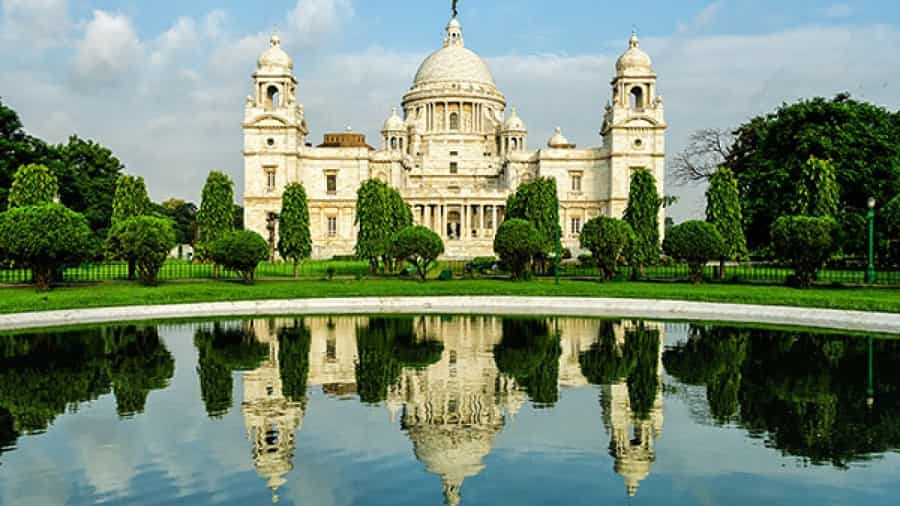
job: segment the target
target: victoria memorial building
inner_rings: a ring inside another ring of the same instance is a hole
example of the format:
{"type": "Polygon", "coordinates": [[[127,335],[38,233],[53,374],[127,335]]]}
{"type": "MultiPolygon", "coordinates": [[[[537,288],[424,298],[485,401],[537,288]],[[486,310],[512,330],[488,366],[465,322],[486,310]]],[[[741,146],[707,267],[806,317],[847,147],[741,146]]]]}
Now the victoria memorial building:
{"type": "Polygon", "coordinates": [[[302,104],[297,101],[298,82],[293,72],[293,62],[275,35],[259,58],[244,113],[245,226],[274,243],[283,190],[289,183],[302,182],[308,194],[314,259],[354,254],[356,191],[369,178],[381,179],[399,191],[409,205],[416,223],[431,228],[443,238],[448,259],[491,255],[494,234],[503,219],[506,199],[521,184],[538,177],[553,177],[557,183],[564,246],[578,252],[578,234],[586,221],[598,215],[621,217],[627,204],[631,171],[647,167],[656,177],[659,195],[663,194],[666,125],[662,98],[657,94],[656,76],[649,56],[640,48],[637,36],[633,34],[624,53],[617,59],[610,101],[585,105],[596,109],[601,145],[594,147],[578,147],[567,140],[559,128],[539,149],[532,149],[525,120],[507,102],[485,61],[465,45],[461,24],[455,16],[448,22],[442,46],[423,61],[399,106],[384,122],[378,149],[369,145],[364,135],[351,132],[327,133],[316,147],[309,138],[309,126],[302,104]]]}

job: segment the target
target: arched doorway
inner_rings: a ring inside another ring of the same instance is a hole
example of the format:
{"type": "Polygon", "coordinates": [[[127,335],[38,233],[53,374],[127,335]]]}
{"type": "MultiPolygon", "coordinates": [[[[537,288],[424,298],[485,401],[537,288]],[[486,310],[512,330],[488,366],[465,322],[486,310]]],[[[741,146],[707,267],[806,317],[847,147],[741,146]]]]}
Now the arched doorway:
{"type": "Polygon", "coordinates": [[[453,210],[448,212],[447,217],[447,224],[446,235],[449,240],[459,240],[461,236],[461,214],[459,210],[453,210]]]}

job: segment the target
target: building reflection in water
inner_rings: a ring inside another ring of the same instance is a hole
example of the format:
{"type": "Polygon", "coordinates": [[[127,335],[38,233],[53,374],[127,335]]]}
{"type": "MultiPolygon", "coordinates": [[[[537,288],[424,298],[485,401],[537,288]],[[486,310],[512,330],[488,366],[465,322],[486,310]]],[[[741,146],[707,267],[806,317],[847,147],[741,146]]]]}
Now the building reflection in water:
{"type": "Polygon", "coordinates": [[[481,474],[496,437],[530,397],[539,408],[554,404],[557,394],[547,396],[546,390],[599,384],[603,423],[610,437],[609,446],[615,471],[624,479],[629,496],[636,493],[640,482],[647,478],[655,458],[654,442],[662,432],[663,408],[661,389],[662,325],[619,323],[582,319],[506,320],[496,317],[427,317],[407,318],[324,317],[295,320],[257,320],[245,323],[245,331],[269,348],[267,357],[254,369],[244,373],[242,410],[256,470],[267,480],[275,502],[293,466],[297,432],[302,425],[306,400],[286,395],[283,375],[302,368],[304,386],[321,388],[325,394],[346,399],[358,393],[369,402],[383,402],[392,421],[398,421],[413,444],[415,457],[442,480],[444,501],[449,505],[461,504],[463,481],[481,474]],[[304,334],[306,362],[296,353],[287,355],[283,349],[287,328],[304,334]],[[498,364],[513,357],[526,365],[514,371],[501,370],[498,364]],[[597,357],[610,372],[597,375],[597,357]],[[549,357],[554,361],[550,366],[540,363],[549,357]],[[362,381],[386,384],[358,384],[362,381]],[[436,341],[443,347],[428,346],[436,341]]]}

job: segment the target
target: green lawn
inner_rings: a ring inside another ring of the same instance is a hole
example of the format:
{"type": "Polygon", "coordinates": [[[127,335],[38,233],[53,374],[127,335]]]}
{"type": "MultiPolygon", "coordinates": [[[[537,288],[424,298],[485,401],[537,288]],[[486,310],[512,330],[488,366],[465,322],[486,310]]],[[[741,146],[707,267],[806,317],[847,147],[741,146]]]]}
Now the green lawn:
{"type": "Polygon", "coordinates": [[[420,282],[394,279],[263,281],[251,286],[222,281],[169,282],[151,289],[126,283],[109,283],[59,288],[47,293],[38,293],[32,288],[0,288],[0,314],[33,311],[132,305],[172,304],[198,302],[330,297],[492,295],[596,297],[644,298],[848,309],[900,313],[900,290],[880,288],[818,288],[803,290],[773,286],[737,285],[706,285],[696,286],[675,283],[621,282],[602,284],[589,281],[563,280],[558,286],[551,280],[520,282],[493,279],[420,282]]]}

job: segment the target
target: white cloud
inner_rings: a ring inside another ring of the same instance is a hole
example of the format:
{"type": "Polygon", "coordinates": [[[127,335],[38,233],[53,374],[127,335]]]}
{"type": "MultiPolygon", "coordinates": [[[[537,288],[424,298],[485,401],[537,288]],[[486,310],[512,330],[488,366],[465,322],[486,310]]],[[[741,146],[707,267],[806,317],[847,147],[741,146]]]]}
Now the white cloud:
{"type": "Polygon", "coordinates": [[[224,10],[216,9],[207,14],[204,20],[204,34],[211,39],[216,39],[222,35],[224,29],[224,25],[227,19],[227,14],[224,10]]]}
{"type": "Polygon", "coordinates": [[[677,33],[682,34],[698,31],[708,27],[715,21],[720,14],[724,3],[720,0],[717,0],[708,5],[703,9],[688,23],[681,22],[677,24],[677,33]]]}
{"type": "Polygon", "coordinates": [[[5,39],[13,41],[25,42],[34,48],[41,49],[59,44],[63,41],[69,30],[70,24],[68,16],[68,0],[0,0],[2,4],[3,21],[2,28],[4,33],[0,36],[0,40],[5,39]]]}
{"type": "Polygon", "coordinates": [[[195,47],[200,39],[197,29],[196,24],[193,19],[186,17],[180,17],[172,27],[161,35],[156,42],[156,47],[151,56],[151,62],[156,65],[164,64],[173,54],[183,50],[195,47]]]}
{"type": "Polygon", "coordinates": [[[350,0],[298,0],[296,5],[288,14],[287,18],[289,27],[292,31],[291,35],[301,47],[313,45],[323,36],[337,29],[348,19],[353,16],[353,9],[350,0]]]}
{"type": "Polygon", "coordinates": [[[86,27],[83,39],[78,42],[74,68],[76,78],[81,84],[102,84],[115,82],[128,78],[128,71],[140,60],[143,53],[142,45],[129,18],[123,15],[97,10],[93,12],[93,18],[86,27]]]}
{"type": "Polygon", "coordinates": [[[831,19],[843,19],[848,17],[855,11],[852,5],[845,3],[835,3],[820,9],[819,12],[822,16],[831,19]]]}

